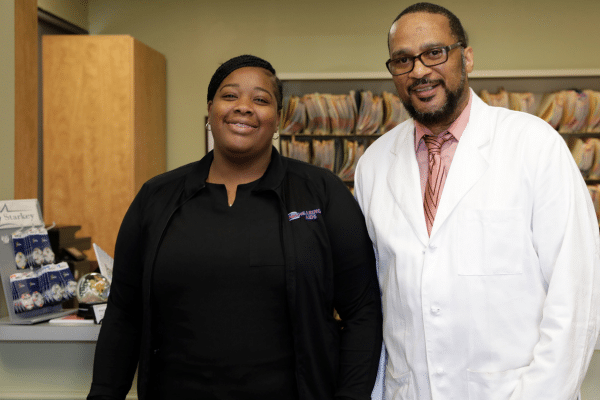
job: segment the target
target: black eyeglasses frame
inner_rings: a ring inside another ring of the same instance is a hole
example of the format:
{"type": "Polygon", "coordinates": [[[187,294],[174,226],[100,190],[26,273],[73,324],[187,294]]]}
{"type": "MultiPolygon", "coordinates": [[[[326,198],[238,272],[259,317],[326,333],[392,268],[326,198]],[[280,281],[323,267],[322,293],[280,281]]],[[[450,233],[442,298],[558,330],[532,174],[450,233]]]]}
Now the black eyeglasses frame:
{"type": "Polygon", "coordinates": [[[415,56],[402,56],[405,57],[410,57],[412,61],[412,67],[408,71],[397,74],[393,73],[390,67],[390,63],[397,59],[388,59],[385,64],[389,72],[394,76],[398,76],[410,73],[414,68],[415,64],[415,60],[418,59],[424,66],[429,67],[440,65],[448,61],[450,51],[460,46],[464,47],[463,43],[459,41],[453,44],[447,46],[439,47],[435,47],[427,50],[415,56]],[[431,52],[433,50],[443,50],[446,56],[444,60],[440,62],[433,64],[426,64],[421,58],[422,55],[426,53],[431,52]]]}

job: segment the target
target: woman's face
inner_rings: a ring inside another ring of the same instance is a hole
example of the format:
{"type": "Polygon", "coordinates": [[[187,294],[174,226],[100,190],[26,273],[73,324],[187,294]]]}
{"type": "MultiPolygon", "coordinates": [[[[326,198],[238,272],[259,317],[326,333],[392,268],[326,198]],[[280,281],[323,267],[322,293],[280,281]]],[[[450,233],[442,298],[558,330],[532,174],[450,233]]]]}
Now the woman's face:
{"type": "Polygon", "coordinates": [[[275,84],[273,76],[265,69],[257,67],[245,67],[235,70],[223,80],[213,99],[208,105],[209,120],[214,138],[215,151],[239,158],[257,157],[270,155],[273,136],[278,129],[279,117],[275,92],[275,84]]]}

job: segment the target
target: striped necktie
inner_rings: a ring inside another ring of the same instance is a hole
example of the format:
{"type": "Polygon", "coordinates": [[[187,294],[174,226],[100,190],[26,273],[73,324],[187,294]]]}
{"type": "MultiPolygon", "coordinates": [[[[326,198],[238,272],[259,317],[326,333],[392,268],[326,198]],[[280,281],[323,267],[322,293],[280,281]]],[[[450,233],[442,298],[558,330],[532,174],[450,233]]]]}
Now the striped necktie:
{"type": "Polygon", "coordinates": [[[447,171],[441,162],[441,150],[443,143],[452,138],[452,134],[448,133],[439,136],[429,135],[425,135],[423,138],[428,150],[429,164],[429,171],[424,196],[424,210],[428,233],[430,236],[440,198],[447,171]]]}

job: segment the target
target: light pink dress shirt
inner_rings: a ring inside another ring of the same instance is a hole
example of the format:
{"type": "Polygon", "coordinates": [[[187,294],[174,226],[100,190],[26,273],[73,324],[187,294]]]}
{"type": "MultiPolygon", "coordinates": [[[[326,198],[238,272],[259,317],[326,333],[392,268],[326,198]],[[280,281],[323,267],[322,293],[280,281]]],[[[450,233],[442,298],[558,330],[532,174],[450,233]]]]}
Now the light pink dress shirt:
{"type": "MultiPolygon", "coordinates": [[[[439,133],[443,136],[446,132],[450,132],[453,137],[444,143],[441,149],[441,162],[449,172],[450,166],[460,139],[468,123],[471,109],[472,97],[469,91],[469,100],[467,105],[463,111],[455,121],[450,126],[446,131],[439,133]]],[[[420,173],[420,179],[422,196],[424,199],[424,193],[427,181],[429,164],[428,155],[428,151],[423,139],[423,135],[432,135],[431,131],[423,125],[415,121],[415,145],[416,155],[420,173]]],[[[447,174],[446,174],[441,185],[442,193],[444,187],[447,174]]]]}

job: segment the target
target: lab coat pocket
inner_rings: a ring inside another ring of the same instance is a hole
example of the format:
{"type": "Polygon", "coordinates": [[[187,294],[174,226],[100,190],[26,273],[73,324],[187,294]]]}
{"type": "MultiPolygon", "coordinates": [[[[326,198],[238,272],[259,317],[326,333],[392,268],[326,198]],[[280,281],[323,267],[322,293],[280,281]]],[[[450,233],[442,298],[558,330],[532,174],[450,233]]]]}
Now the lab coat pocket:
{"type": "Polygon", "coordinates": [[[524,219],[519,210],[515,209],[470,209],[461,211],[457,234],[459,238],[459,250],[458,254],[459,260],[458,275],[509,275],[522,273],[525,260],[525,254],[526,238],[524,226],[526,225],[524,219]]]}
{"type": "Polygon", "coordinates": [[[515,389],[525,367],[516,369],[497,372],[484,372],[467,370],[468,388],[469,400],[508,400],[515,389]]]}
{"type": "Polygon", "coordinates": [[[386,372],[385,384],[385,399],[402,400],[413,400],[417,399],[414,389],[414,384],[412,374],[410,371],[403,374],[397,375],[393,373],[388,369],[386,372]]]}

